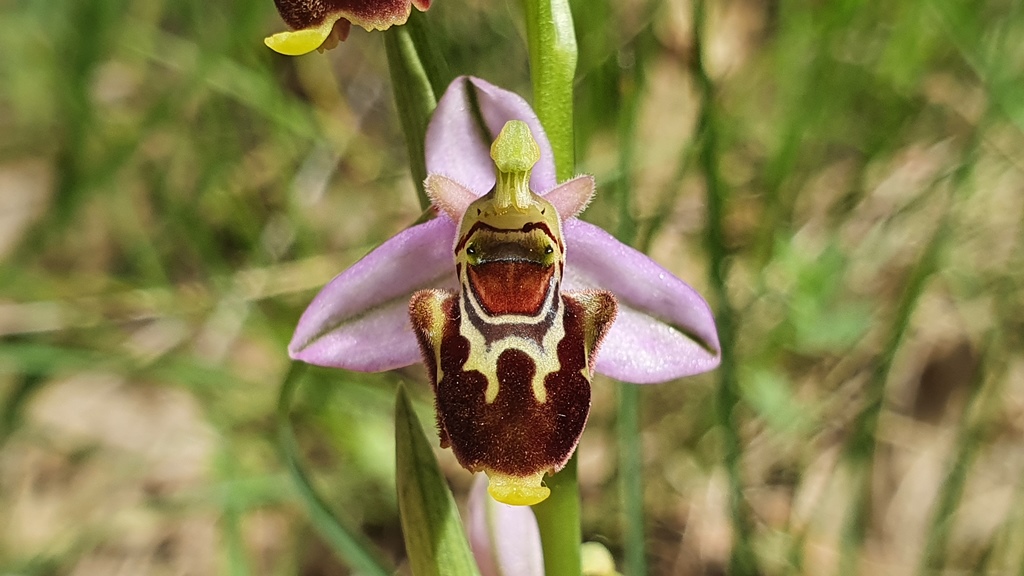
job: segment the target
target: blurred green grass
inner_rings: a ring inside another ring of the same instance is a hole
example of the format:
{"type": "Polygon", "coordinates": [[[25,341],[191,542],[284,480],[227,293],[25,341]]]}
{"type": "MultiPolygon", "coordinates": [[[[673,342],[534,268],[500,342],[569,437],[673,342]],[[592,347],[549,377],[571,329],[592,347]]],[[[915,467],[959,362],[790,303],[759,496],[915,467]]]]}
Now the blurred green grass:
{"type": "MultiPolygon", "coordinates": [[[[281,27],[271,2],[13,1],[0,6],[0,562],[0,574],[334,574],[344,569],[308,523],[275,449],[274,407],[291,329],[316,287],[420,215],[390,94],[381,36],[357,31],[337,50],[293,60],[263,48],[261,38],[281,27]]],[[[1024,181],[1024,16],[1015,1],[917,0],[887,4],[736,1],[710,3],[702,60],[711,83],[723,204],[727,291],[734,318],[738,404],[730,411],[742,446],[739,471],[750,547],[762,574],[1024,574],[1022,495],[1024,181]]],[[[615,3],[577,0],[574,4],[580,51],[577,91],[578,168],[598,176],[599,195],[585,217],[629,238],[714,301],[708,274],[706,174],[700,165],[702,92],[695,78],[692,6],[681,1],[615,3]]],[[[648,566],[654,574],[723,574],[732,542],[722,432],[715,414],[717,375],[640,389],[648,566]]],[[[399,565],[402,549],[394,499],[391,411],[396,384],[407,381],[427,422],[431,401],[419,366],[383,376],[312,370],[292,416],[314,480],[330,502],[399,565]]],[[[452,72],[475,74],[528,95],[529,83],[519,5],[443,0],[424,15],[452,72]]],[[[624,558],[616,482],[615,387],[599,379],[591,419],[579,453],[585,534],[624,558]]],[[[457,492],[470,480],[444,451],[441,463],[457,492]]]]}

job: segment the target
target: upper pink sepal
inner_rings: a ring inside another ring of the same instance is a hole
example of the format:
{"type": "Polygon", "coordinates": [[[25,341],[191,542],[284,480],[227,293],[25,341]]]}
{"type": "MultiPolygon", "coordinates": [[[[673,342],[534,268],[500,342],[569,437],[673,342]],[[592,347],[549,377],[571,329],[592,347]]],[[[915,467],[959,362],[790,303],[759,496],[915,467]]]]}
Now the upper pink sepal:
{"type": "Polygon", "coordinates": [[[461,75],[451,83],[438,103],[426,133],[425,151],[427,173],[445,175],[481,196],[493,188],[496,180],[493,162],[490,157],[490,145],[508,120],[521,120],[527,123],[540,149],[541,158],[533,168],[530,183],[532,189],[539,192],[554,188],[556,181],[552,150],[538,118],[529,105],[522,97],[477,78],[461,75]],[[485,127],[479,127],[473,107],[478,110],[485,127]]]}

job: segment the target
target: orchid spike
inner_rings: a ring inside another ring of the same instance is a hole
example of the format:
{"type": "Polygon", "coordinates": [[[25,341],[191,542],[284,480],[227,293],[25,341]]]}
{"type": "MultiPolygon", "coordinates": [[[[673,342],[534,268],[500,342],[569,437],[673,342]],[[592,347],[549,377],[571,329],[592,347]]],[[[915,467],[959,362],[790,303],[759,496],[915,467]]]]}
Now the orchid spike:
{"type": "Polygon", "coordinates": [[[486,471],[491,478],[491,494],[507,502],[530,503],[546,496],[542,475],[559,470],[575,449],[589,411],[590,377],[594,371],[631,383],[661,382],[714,369],[721,356],[711,309],[697,292],[645,255],[621,243],[599,228],[574,218],[593,196],[594,180],[584,175],[557,185],[551,149],[537,118],[523,98],[475,78],[458,77],[441,97],[427,131],[425,187],[440,217],[400,233],[330,282],[304,312],[288,349],[294,359],[358,371],[383,371],[425,360],[438,395],[438,422],[442,440],[468,469],[486,471]],[[497,422],[513,415],[515,425],[497,422]]]}
{"type": "Polygon", "coordinates": [[[390,26],[404,24],[410,15],[412,5],[423,12],[430,7],[430,0],[275,0],[275,4],[281,17],[292,30],[275,34],[265,39],[265,44],[276,52],[287,55],[301,55],[317,50],[331,49],[347,38],[352,23],[368,30],[387,30],[390,26]]]}

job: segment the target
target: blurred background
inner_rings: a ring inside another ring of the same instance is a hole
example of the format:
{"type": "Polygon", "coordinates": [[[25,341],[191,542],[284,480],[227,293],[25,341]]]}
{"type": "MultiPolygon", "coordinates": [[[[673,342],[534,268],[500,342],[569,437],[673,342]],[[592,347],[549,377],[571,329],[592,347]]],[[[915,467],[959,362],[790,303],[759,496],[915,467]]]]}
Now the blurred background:
{"type": "MultiPolygon", "coordinates": [[[[909,0],[885,3],[729,0],[708,2],[703,38],[693,35],[694,8],[687,0],[576,0],[578,169],[598,177],[598,198],[583,217],[619,234],[707,295],[731,344],[722,371],[639,390],[647,560],[651,574],[725,574],[734,546],[755,560],[758,574],[1024,574],[1024,14],[1017,0],[909,0]]],[[[301,310],[326,281],[420,214],[392,96],[381,34],[356,29],[337,50],[296,58],[277,56],[262,45],[263,36],[284,29],[270,0],[50,0],[8,0],[0,12],[0,575],[344,574],[347,570],[311,525],[276,448],[275,402],[288,363],[285,348],[301,310]]],[[[394,493],[393,404],[397,384],[407,383],[425,424],[432,422],[430,391],[421,366],[375,376],[313,369],[299,391],[292,418],[306,464],[325,499],[399,567],[404,555],[394,493]]],[[[436,0],[424,20],[452,74],[474,74],[530,97],[520,4],[479,0],[436,0]]],[[[601,542],[621,560],[623,549],[616,422],[617,383],[597,378],[592,415],[579,451],[585,539],[601,542]]],[[[471,480],[447,451],[437,453],[460,502],[471,480]]]]}

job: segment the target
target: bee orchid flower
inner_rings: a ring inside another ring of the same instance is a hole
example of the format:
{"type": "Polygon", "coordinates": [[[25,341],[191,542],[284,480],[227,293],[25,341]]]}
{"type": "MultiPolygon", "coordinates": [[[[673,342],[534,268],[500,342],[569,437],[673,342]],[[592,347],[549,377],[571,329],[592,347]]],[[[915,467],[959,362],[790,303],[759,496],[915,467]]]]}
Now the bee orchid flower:
{"type": "Polygon", "coordinates": [[[430,0],[275,0],[275,4],[282,19],[293,30],[277,33],[265,39],[266,45],[275,51],[287,55],[301,55],[317,50],[331,49],[347,38],[352,23],[368,30],[385,30],[394,25],[404,24],[410,15],[412,5],[423,12],[430,7],[430,0]]]}
{"type": "Polygon", "coordinates": [[[710,307],[694,289],[640,252],[625,245],[600,228],[577,219],[594,192],[594,180],[586,175],[558,184],[551,149],[537,117],[523,98],[476,78],[459,77],[445,90],[428,127],[426,140],[427,190],[439,216],[397,234],[330,282],[315,298],[300,320],[288,350],[293,358],[313,364],[366,372],[397,369],[423,360],[435,389],[440,439],[466,469],[488,473],[490,493],[496,500],[510,504],[535,504],[548,496],[542,476],[560,470],[575,450],[590,410],[590,382],[595,371],[629,383],[657,383],[714,369],[720,361],[719,343],[710,307]]]}

